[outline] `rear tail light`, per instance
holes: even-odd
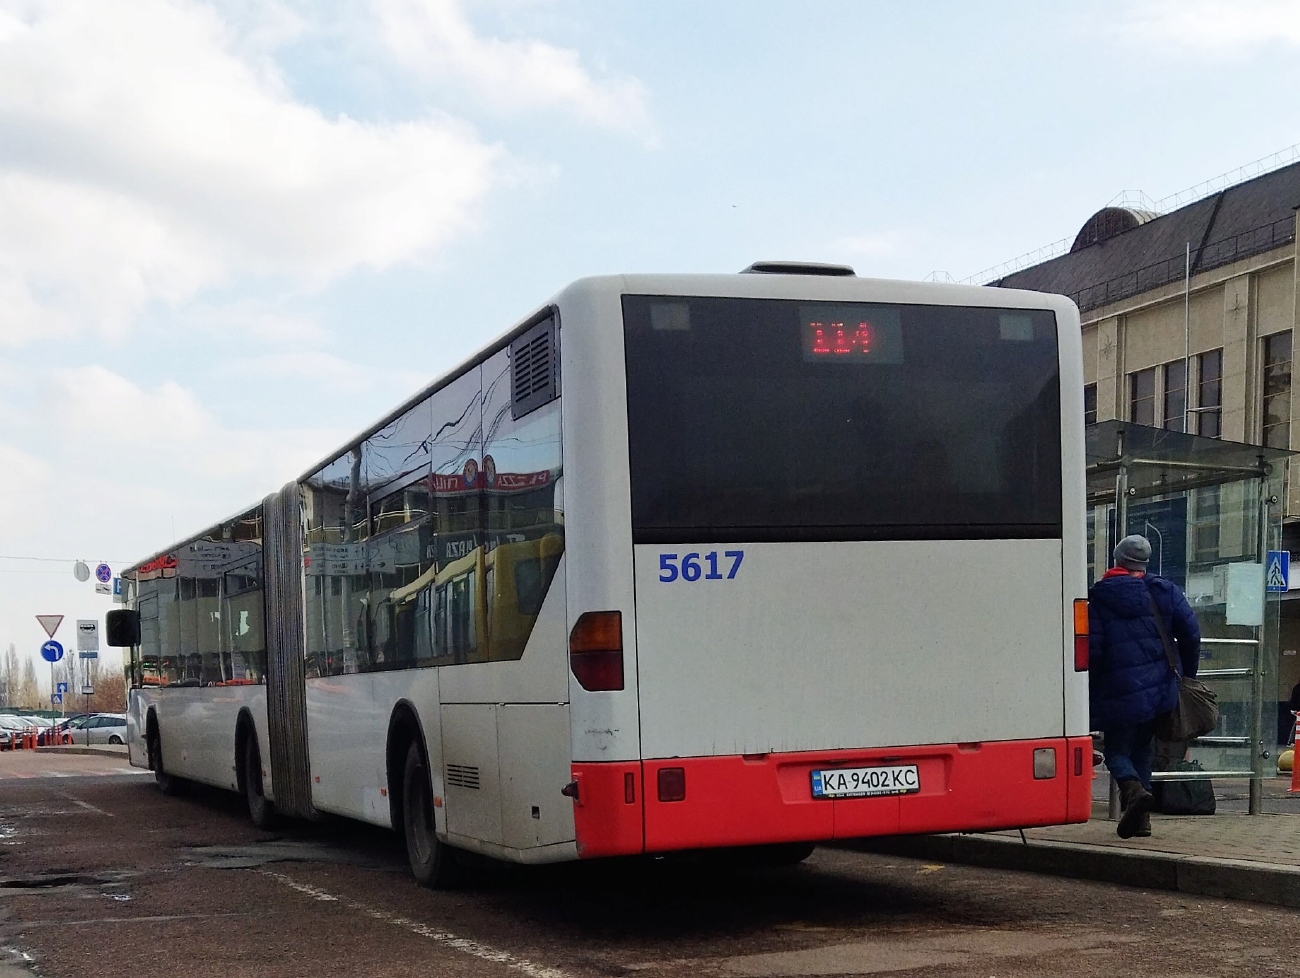
[[[1074,628],[1074,667],[1076,671],[1087,671],[1089,667],[1089,624],[1088,603],[1087,599],[1075,599],[1073,606]]]
[[[684,767],[661,768],[657,775],[657,797],[660,802],[677,802],[684,801],[686,796],[686,784]]]
[[[636,799],[635,776],[633,772],[626,772],[624,775],[624,792],[626,804],[635,804]]]
[[[582,613],[572,630],[569,639],[569,660],[572,673],[584,689],[590,691],[614,691],[624,689],[624,677],[621,611],[602,611]]]

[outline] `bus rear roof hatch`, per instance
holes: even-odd
[[[806,262],[782,261],[757,261],[742,270],[742,274],[749,273],[799,275],[842,276],[855,276],[854,268],[846,265]]]

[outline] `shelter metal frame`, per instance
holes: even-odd
[[[1279,493],[1271,490],[1273,480],[1285,477],[1286,464],[1293,452],[1118,421],[1104,421],[1087,427],[1087,504],[1092,507],[1114,504],[1116,532],[1127,527],[1129,501],[1181,493],[1189,490],[1256,481],[1254,551],[1260,563],[1266,561],[1270,528],[1280,526]],[[1152,780],[1249,779],[1249,814],[1262,812],[1262,780],[1269,751],[1264,737],[1265,625],[1260,624],[1253,638],[1202,638],[1202,644],[1253,647],[1253,659],[1250,667],[1199,670],[1199,679],[1252,679],[1249,737],[1208,736],[1197,739],[1196,745],[1250,748],[1250,770],[1207,770],[1190,777],[1180,772],[1153,772]],[[1118,794],[1112,775],[1110,798],[1110,817],[1118,818]]]

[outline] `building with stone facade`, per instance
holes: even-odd
[[[1084,224],[1068,253],[997,279],[992,285],[1060,293],[1070,296],[1080,307],[1085,371],[1085,411],[1089,423],[1114,419],[1258,445],[1300,450],[1300,424],[1291,392],[1299,349],[1293,340],[1298,318],[1297,209],[1300,205],[1300,162],[1236,184],[1167,213],[1124,207],[1105,207]],[[1227,558],[1221,516],[1230,501],[1209,489],[1193,493],[1188,512],[1187,560]],[[1282,601],[1277,679],[1278,699],[1286,699],[1300,676],[1300,589]],[[1283,500],[1283,547],[1300,557],[1300,478],[1291,478]]]

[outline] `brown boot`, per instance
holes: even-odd
[[[1124,812],[1117,826],[1117,833],[1120,838],[1127,839],[1137,835],[1144,822],[1149,835],[1149,813],[1154,803],[1154,798],[1137,779],[1124,779],[1119,782],[1121,801]]]
[[[1149,838],[1151,835],[1151,826],[1150,811],[1142,813],[1132,837],[1139,838]]]

